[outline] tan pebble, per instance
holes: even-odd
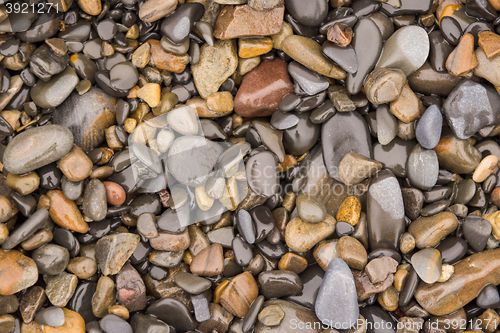
[[[39,185],[40,181],[38,174],[33,171],[23,175],[18,175],[11,173],[7,174],[6,180],[7,186],[13,189],[17,192],[22,195],[26,195],[31,193],[37,189]]]
[[[337,22],[328,30],[327,35],[327,39],[335,44],[336,44],[342,47],[346,47],[347,46],[351,43],[353,32],[352,28],[348,26],[338,22]]]
[[[109,127],[105,130],[106,142],[109,148],[113,149],[114,150],[120,150],[124,147],[123,143],[119,140],[117,135],[116,132],[116,126],[114,125]]]
[[[390,111],[400,120],[407,123],[412,121],[418,118],[420,114],[420,102],[418,98],[407,83],[403,88],[403,89],[399,97],[395,100],[390,103]]]
[[[238,44],[239,44],[238,53],[239,58],[250,58],[262,55],[272,50],[273,46],[273,43],[270,37],[259,37],[255,38],[251,37],[252,38],[240,38]]]
[[[10,125],[14,130],[16,130],[20,127],[20,123],[19,120],[21,116],[21,112],[19,111],[14,111],[8,110],[6,111],[2,111],[0,114]]]
[[[195,188],[195,195],[198,206],[202,211],[206,211],[210,209],[213,205],[215,200],[213,198],[209,197],[205,189],[205,185],[202,185]]]
[[[307,260],[303,257],[293,253],[286,253],[280,260],[278,264],[278,269],[281,270],[288,270],[293,272],[297,274],[301,273],[307,268],[308,264]]]
[[[31,251],[39,247],[52,241],[53,237],[51,230],[47,229],[43,229],[38,231],[32,236],[28,239],[21,243],[21,247],[25,250],[27,251]]]
[[[130,313],[129,315],[129,311],[125,306],[119,305],[114,305],[108,308],[108,313],[117,315],[121,317],[122,319],[127,320],[129,319]]]
[[[354,196],[348,196],[342,203],[337,213],[336,218],[337,221],[343,221],[348,223],[354,226],[358,223],[360,217],[361,211],[361,204],[358,198]]]
[[[207,97],[207,105],[210,110],[216,112],[220,112],[219,116],[223,116],[232,111],[233,109],[233,97],[230,92],[224,91],[226,92],[217,92],[212,94]]]
[[[78,0],[78,4],[82,10],[86,13],[90,15],[95,16],[100,14],[102,9],[101,0]]]
[[[395,287],[397,291],[401,292],[404,285],[404,283],[408,274],[408,270],[404,269],[398,269],[394,276],[394,287]]]
[[[498,313],[493,309],[488,309],[480,315],[477,319],[477,321],[479,325],[483,330],[484,331],[488,333],[493,333],[497,328],[500,323],[500,317]]]
[[[89,157],[85,153],[81,148],[76,145],[74,145],[70,153],[58,161],[57,164],[62,172],[69,180],[74,181],[80,181],[88,177],[91,173],[93,164]]]
[[[138,121],[132,118],[126,118],[124,123],[124,127],[127,133],[132,133],[136,127]]]
[[[497,34],[491,31],[481,31],[478,35],[478,44],[485,54],[488,59],[494,58],[496,56],[500,54],[500,35]],[[500,4],[500,0],[493,0],[497,2]]]
[[[338,257],[337,253],[336,248],[338,242],[337,238],[332,240],[325,240],[320,242],[316,247],[313,252],[313,257],[323,270],[327,271],[326,270],[331,260]]]
[[[286,194],[284,199],[283,200],[282,208],[283,206],[288,212],[292,212],[295,207],[296,197],[297,199],[298,194],[294,192],[291,191]]]
[[[495,155],[492,154],[485,157],[479,164],[473,174],[472,178],[476,183],[480,183],[484,181],[488,175],[495,173],[498,169],[499,158]]]
[[[133,24],[127,32],[125,37],[128,39],[137,39],[139,36],[139,28],[137,24]]]
[[[415,238],[409,233],[405,233],[401,236],[400,241],[400,249],[403,254],[406,254],[412,251],[415,247]]]
[[[361,270],[364,268],[367,263],[367,254],[366,250],[360,242],[356,239],[350,236],[344,236],[339,239],[336,248],[336,250],[339,258],[343,259],[347,264],[350,267],[354,269]]]
[[[454,272],[454,267],[453,265],[445,264],[443,266],[442,264],[442,269],[441,274],[437,282],[445,282],[449,280],[453,274]]]
[[[97,317],[100,318],[104,317],[108,312],[108,308],[116,303],[116,291],[115,284],[112,279],[106,276],[101,276],[97,283],[97,287],[93,298],[92,307],[93,314]]]
[[[280,50],[282,50],[282,44],[285,39],[290,36],[293,35],[293,31],[291,27],[288,23],[284,22],[283,21],[282,27],[279,33],[271,36],[273,44],[273,48]]]
[[[138,68],[143,68],[149,63],[150,57],[150,45],[149,43],[145,43],[140,46],[140,47],[136,49],[132,55],[132,63]]]
[[[385,290],[377,295],[377,300],[380,305],[387,311],[394,311],[398,308],[399,304],[399,293],[394,286],[391,286]]]
[[[141,88],[137,91],[137,97],[142,99],[151,107],[156,107],[159,105],[161,96],[161,88],[159,84],[155,83],[147,83]]]
[[[264,307],[260,313],[258,314],[258,318],[259,322],[263,324],[265,326],[278,326],[281,322],[283,319],[285,315],[285,313],[279,305],[271,305]]]
[[[68,265],[67,270],[72,273],[76,275],[79,279],[87,279],[94,275],[97,271],[97,264],[95,260],[91,258],[85,257],[76,257],[71,259]]]
[[[256,56],[254,57],[243,59],[244,58],[239,59],[238,66],[238,71],[240,75],[244,75],[251,71],[253,69],[257,67],[261,62],[260,56]]]
[[[446,67],[449,73],[454,76],[461,76],[470,72],[475,68],[478,64],[477,58],[474,52],[474,36],[466,32],[461,38],[459,43],[456,47],[451,53],[448,57],[446,63]]]
[[[110,166],[102,166],[97,168],[91,172],[90,177],[92,179],[94,178],[102,180],[105,179],[109,178],[113,173],[113,168]]]

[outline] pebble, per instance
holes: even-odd
[[[170,71],[174,73],[182,73],[185,69],[189,61],[189,56],[186,54],[178,55],[171,52],[166,51],[162,46],[161,42],[157,40],[152,39],[147,41],[150,45],[151,54],[149,62],[149,65],[155,67],[160,70],[165,70]]]
[[[113,182],[108,181],[104,181],[103,184],[105,188],[106,192],[106,199],[107,203],[116,206],[120,206],[124,203],[126,198],[126,194],[123,188],[119,185]]]
[[[355,153],[360,154],[368,158],[372,159],[371,138],[369,134],[368,127],[362,116],[355,112],[347,112],[345,113],[337,113],[322,125],[321,139],[324,155],[325,166],[330,176],[336,180],[340,180],[337,172],[339,164],[346,153]]]
[[[393,114],[401,121],[407,123],[412,121],[418,118],[420,114],[420,104],[419,100],[407,83],[403,88],[403,89],[399,97],[395,100],[390,103],[390,109]]]
[[[92,171],[92,162],[82,149],[76,145],[74,145],[70,152],[64,157],[57,162],[58,167],[67,178],[71,181],[75,182],[83,180],[89,176]]]
[[[489,237],[492,231],[492,227],[490,223],[486,220],[478,216],[469,215],[465,220],[462,227],[465,239],[468,243],[476,252],[480,252],[484,250],[486,246]]]
[[[356,288],[352,274],[348,266],[342,259],[334,258],[328,266],[315,303],[315,313],[322,322],[326,322],[331,327],[352,327],[358,318],[359,312],[356,295]],[[342,310],[339,309],[338,306],[342,306]]]
[[[458,76],[463,75],[473,70],[478,64],[477,58],[474,52],[474,36],[467,33],[462,36],[459,43],[455,49],[451,53],[448,58],[446,62],[446,68],[452,76]]]
[[[62,326],[65,322],[65,318],[63,309],[56,307],[48,307],[50,308],[43,309],[38,312],[35,317],[35,322],[40,325],[44,325],[56,327]]]
[[[98,240],[96,246],[96,260],[101,270],[104,275],[113,275],[118,273],[137,247],[140,239],[139,235],[127,233],[120,233],[118,234],[108,235]]]
[[[83,257],[75,257],[70,260],[68,265],[67,270],[75,275],[80,279],[87,279],[93,276],[97,271],[97,264],[95,260],[91,258]]]
[[[302,221],[310,223],[316,223],[320,222],[324,220],[327,214],[325,206],[320,202],[311,197],[306,195],[302,194],[297,197],[296,201],[296,205],[298,212],[299,216]]]
[[[32,88],[30,92],[32,100],[37,106],[45,108],[56,107],[60,105],[68,97],[79,82],[79,78],[73,68],[68,65],[65,70],[60,73],[55,75],[47,82],[39,82]]]
[[[429,190],[433,188],[437,181],[439,172],[439,164],[437,155],[435,151],[426,149],[417,144],[412,150],[408,158],[406,170],[407,170],[407,176],[412,185],[422,190]]]
[[[166,37],[172,42],[176,44],[181,44],[188,36],[191,29],[196,21],[200,20],[205,11],[204,5],[197,3],[190,3],[188,4],[183,4],[177,7],[173,13],[164,19],[161,25],[161,30]]]
[[[345,263],[350,267],[354,269],[362,270],[365,266],[367,262],[367,254],[366,250],[360,242],[356,239],[350,236],[342,236],[338,241],[336,247],[336,251],[339,258],[344,260]]]
[[[408,83],[413,90],[420,93],[429,94],[435,94],[441,96],[448,96],[450,93],[463,78],[453,76],[446,72],[439,72],[434,69],[428,61],[416,71],[408,77]]]
[[[283,131],[283,142],[286,153],[299,156],[308,152],[319,139],[321,132],[321,126],[313,123],[310,119],[309,114],[304,112],[296,115],[298,119],[298,123],[294,126]]]
[[[454,272],[454,266],[447,264],[443,265],[442,264],[442,269],[440,277],[437,281],[438,282],[445,282],[450,279]]]
[[[485,54],[481,49],[477,49],[475,52],[476,57],[478,61],[478,65],[474,70],[474,75],[485,79],[491,83],[495,86],[500,86],[500,77],[496,74],[499,64],[498,59],[494,58],[488,59]]]
[[[282,28],[285,6],[280,6],[268,11],[258,11],[253,9],[248,5],[242,5],[240,6],[225,6],[221,11],[215,23],[214,30],[214,37],[218,39],[225,40],[242,37],[259,36],[266,36],[278,34]]]
[[[79,210],[74,201],[67,199],[64,195],[62,191],[58,190],[50,190],[46,194],[50,200],[50,204],[49,213],[51,219],[58,225],[64,228],[81,233],[86,233],[89,228],[88,224],[84,220],[82,215]]]
[[[113,305],[116,301],[116,289],[114,281],[110,278],[106,276],[101,276],[98,280],[94,296],[92,302],[92,312],[96,317],[101,318],[105,316],[108,312],[108,308]]]
[[[495,56],[499,54],[498,47],[500,40],[499,35],[494,33],[490,31],[481,31],[478,35],[478,44],[481,49],[484,53],[486,55],[487,59],[491,59],[495,57]]]
[[[234,109],[237,114],[243,117],[270,116],[277,110],[282,99],[287,95],[293,92],[293,85],[288,74],[286,63],[279,58],[269,61],[265,61],[245,75],[234,99]]]
[[[49,215],[48,210],[44,208],[41,208],[34,213],[21,225],[16,229],[10,232],[9,236],[2,245],[3,250],[10,250],[14,248],[21,243],[28,239],[38,230],[45,225],[48,219]]]
[[[437,105],[431,105],[423,114],[418,122],[415,130],[416,138],[419,143],[423,148],[428,149],[432,149],[437,146],[438,143],[441,136],[442,125],[443,119],[440,109]]]
[[[248,272],[244,272],[232,278],[228,285],[224,288],[220,296],[220,303],[226,310],[235,316],[242,318],[246,316],[252,303],[258,297],[258,286],[252,275]]]
[[[102,318],[99,324],[100,328],[106,333],[111,332],[109,333],[114,332],[133,333],[133,331],[131,325],[127,322],[118,316],[113,314],[108,314]]]
[[[137,271],[130,263],[126,263],[121,269],[116,277],[116,286],[117,292],[116,297],[119,303],[127,308],[127,310],[131,312],[136,311],[140,311],[146,308],[147,302],[146,291],[146,287],[141,276]]]
[[[61,333],[65,332],[78,333],[85,333],[86,331],[85,326],[85,322],[81,315],[76,312],[63,307],[62,310],[64,314],[65,321],[63,325],[58,327],[46,326],[43,327],[43,333]]]
[[[425,310],[434,315],[445,315],[453,312],[459,309],[476,297],[485,286],[490,283],[496,285],[496,271],[498,268],[498,256],[500,253],[497,249],[491,251],[474,254],[454,265],[455,271],[454,275],[447,282],[431,285],[420,285],[415,294],[415,298]],[[477,271],[474,279],[469,279],[471,270],[475,270],[476,264],[483,268]],[[437,289],[444,288],[442,293],[436,294]],[[442,297],[446,298],[445,302]]]
[[[360,183],[367,178],[369,178],[372,176],[382,168],[382,164],[378,161],[372,160],[360,154],[356,153],[346,153],[338,165],[338,177],[344,184],[352,186]]]
[[[92,179],[87,185],[84,194],[83,201],[82,205],[85,216],[90,218],[94,221],[100,221],[104,219],[106,215],[107,211],[106,196],[106,191],[105,187],[101,181],[97,179]]]
[[[364,86],[368,100],[375,104],[383,104],[391,102],[397,99],[400,95],[406,83],[406,75],[401,70],[393,69],[379,68],[370,73],[366,79]]]
[[[494,174],[498,170],[499,164],[498,166],[499,161],[498,157],[495,155],[489,155],[484,158],[481,161],[474,172],[472,178],[476,183],[482,183],[490,174]]]
[[[201,97],[206,98],[213,93],[217,92],[220,86],[236,71],[238,62],[236,47],[235,42],[230,40],[220,40],[215,42],[213,47],[206,44],[201,47],[200,52],[200,59],[198,63],[192,67],[193,78],[197,89]],[[224,63],[221,59],[225,59]]]
[[[272,50],[273,45],[272,41],[270,37],[263,37],[251,38],[240,38],[238,45],[238,56],[243,59],[246,59],[259,56],[267,53]]]
[[[327,41],[322,45],[322,50],[324,55],[328,58],[335,62],[338,66],[348,73],[353,74],[357,72],[358,68],[358,60],[356,56],[356,53],[352,45],[348,45],[344,47],[339,46],[331,42]]]
[[[146,22],[153,22],[158,20],[172,13],[176,8],[178,4],[178,0],[170,0],[166,1],[154,0],[148,0],[140,7],[138,15],[140,19]]]
[[[2,249],[0,252],[0,277],[3,282],[0,288],[0,295],[11,295],[29,287],[36,283],[38,279],[38,271],[36,263],[31,258],[27,257],[15,250],[5,251]]]
[[[169,332],[170,329],[168,325],[164,322],[151,316],[139,313],[135,313],[132,317],[130,322],[133,330],[133,332],[138,332],[153,333],[157,331],[163,332]]]
[[[47,244],[43,246],[36,249],[33,253],[32,258],[36,263],[40,274],[52,275],[56,275],[60,273],[66,269],[68,265],[69,261],[69,253],[67,249],[61,246],[52,244]]]
[[[299,276],[295,273],[290,271],[284,270],[272,270],[274,271],[263,272],[259,274],[258,279],[259,284],[260,288],[260,292],[268,299],[274,298],[278,298],[295,295],[301,292],[303,287]]]
[[[500,295],[498,290],[494,285],[490,284],[488,284],[482,289],[476,299],[476,303],[479,307],[484,309],[493,308],[497,308],[500,304]]]
[[[76,289],[78,283],[78,279],[75,275],[66,273],[64,271],[58,275],[51,276],[45,275],[44,279],[46,282],[46,287],[45,292],[49,301],[55,306],[64,307],[68,304]]]
[[[404,215],[404,207],[402,195],[400,187],[393,173],[388,170],[381,170],[372,179],[368,190],[367,201],[367,214],[368,236],[371,250],[382,248],[390,248],[397,249],[400,236],[403,234],[405,228]]]
[[[258,319],[261,324],[265,326],[278,326],[284,318],[285,314],[281,307],[277,305],[270,305],[266,307],[258,314]]]
[[[278,182],[277,174],[278,172],[278,162],[274,154],[270,152],[261,152],[249,158],[246,164],[246,173],[248,184],[252,191],[259,196],[269,197],[276,193]],[[271,171],[275,169],[275,172]]]
[[[313,224],[302,221],[299,216],[294,218],[286,225],[285,236],[286,244],[294,251],[301,253],[306,252],[314,247],[316,244],[330,236],[335,231],[335,219],[328,214],[323,221]]]
[[[307,260],[304,258],[300,256],[290,252],[290,253],[285,254],[280,260],[278,264],[278,269],[291,271],[297,274],[299,274],[303,272],[307,267]]]
[[[290,75],[294,80],[308,95],[315,95],[328,88],[330,84],[324,77],[310,70],[304,66],[295,61],[288,64],[288,71]]]
[[[350,94],[357,94],[363,86],[366,77],[372,70],[376,64],[381,52],[383,43],[382,36],[376,24],[370,18],[361,18],[356,24],[353,30],[354,34],[351,44],[357,57],[357,71],[347,74],[346,87]]]
[[[4,166],[10,173],[17,174],[23,174],[47,165],[58,160],[70,152],[73,144],[73,136],[67,128],[57,125],[49,125],[30,129],[18,135],[8,144],[3,156],[3,162]]]
[[[377,128],[377,137],[380,144],[385,145],[389,144],[398,134],[398,120],[390,111],[387,105],[382,105],[377,108],[376,112]]]
[[[437,281],[441,275],[441,255],[438,250],[430,248],[425,249],[421,250],[413,255],[411,260],[412,266],[415,270],[420,278],[425,282],[431,284]]]
[[[322,75],[336,79],[344,79],[346,75],[345,71],[336,65],[329,59],[324,56],[321,46],[312,39],[295,35],[293,35],[286,38],[283,42],[282,47],[284,52],[294,60],[308,68]]]
[[[191,273],[201,276],[214,276],[222,273],[224,267],[223,256],[223,249],[221,245],[217,243],[205,248],[195,255],[192,262],[190,267]]]

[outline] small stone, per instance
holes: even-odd
[[[359,316],[359,310],[356,295],[356,288],[352,273],[347,264],[341,259],[335,258],[330,263],[324,277],[315,302],[315,312],[321,322],[327,322],[331,327],[350,327],[355,323]],[[343,307],[340,312],[338,306]]]
[[[271,271],[263,272],[259,274],[258,280],[260,288],[261,293],[268,299],[275,298],[279,298],[287,296],[291,296],[296,295],[302,291],[303,287],[302,281],[299,276],[295,273],[290,271],[284,270],[273,270]]]
[[[100,14],[102,9],[101,0],[78,0],[78,4],[83,11],[89,15],[95,16]]]
[[[360,154],[354,153],[347,153],[340,162],[338,168],[338,176],[343,183],[351,186],[356,185],[368,178],[369,178],[381,169],[382,169],[382,164],[377,161],[369,159],[364,156]]]
[[[406,168],[408,178],[413,186],[422,190],[428,190],[432,189],[438,180],[439,172],[439,164],[437,155],[435,151],[426,149],[417,144],[412,150],[408,158]]]
[[[258,285],[250,272],[244,272],[234,277],[223,290],[220,297],[220,303],[227,311],[236,316],[242,318],[246,316],[251,305],[258,295]]]
[[[117,234],[109,235],[98,240],[96,246],[96,260],[101,270],[104,275],[113,275],[118,273],[137,247],[139,243],[140,237],[139,235],[128,233],[121,233]]]
[[[499,166],[499,160],[497,156],[495,155],[489,155],[484,158],[481,161],[474,172],[472,178],[476,183],[480,183],[484,181],[489,175],[494,173],[498,170]]]
[[[459,43],[449,56],[446,62],[446,68],[452,76],[458,76],[466,74],[475,68],[478,64],[477,58],[474,52],[474,36],[466,32],[462,37]]]
[[[61,246],[53,244],[48,244],[38,248],[33,252],[32,257],[37,265],[39,273],[49,275],[56,275],[60,273],[66,269],[68,265],[69,261],[69,253],[67,249]]]
[[[482,159],[481,153],[467,140],[459,139],[451,133],[445,133],[441,138],[438,144],[434,149],[438,157],[440,167],[455,173],[462,174],[467,174],[474,171]]]
[[[278,326],[284,318],[285,314],[280,306],[276,305],[271,305],[264,307],[260,313],[259,312],[258,318],[259,322],[266,326]]]
[[[370,73],[366,79],[364,87],[365,89],[367,98],[374,104],[382,104],[391,102],[397,99],[401,94],[406,82],[406,76],[401,70],[393,69],[379,68]]]
[[[129,312],[140,311],[146,308],[147,302],[146,291],[146,287],[141,276],[130,263],[126,263],[117,275],[116,279],[117,299],[119,303],[127,308]]]
[[[179,55],[166,51],[162,46],[160,41],[153,39],[147,40],[150,45],[151,51],[151,55],[149,65],[158,69],[163,70],[169,71],[175,73],[182,73],[185,69],[189,61],[189,55],[187,54]]]
[[[242,5],[240,6],[227,6],[223,7],[215,23],[214,30],[214,37],[218,39],[224,40],[242,37],[259,36],[268,36],[276,34],[280,32],[283,21],[285,6],[280,6],[268,11],[258,11],[253,9],[248,5]]]
[[[233,111],[233,95],[229,92],[225,91],[223,92],[216,92],[212,94],[207,97],[207,105],[210,110],[214,112],[218,113],[218,118],[226,115]]]
[[[339,86],[330,86],[328,89],[328,95],[333,104],[335,108],[338,112],[346,112],[355,111],[356,107],[355,103],[351,99],[345,87]]]
[[[26,291],[19,299],[19,310],[24,322],[27,323],[32,322],[34,318],[36,313],[42,306],[45,302],[47,298],[46,299],[45,291],[42,287],[38,286],[33,286],[26,290]]]
[[[222,84],[235,72],[237,68],[238,60],[235,41],[231,40],[217,40],[213,47],[206,44],[201,47],[200,52],[200,59],[198,63],[192,66],[192,72],[194,81],[197,89],[201,97],[206,98],[213,93],[217,92]]]
[[[106,191],[105,187],[101,181],[97,179],[92,179],[87,185],[84,194],[82,206],[83,207],[83,211],[86,217],[90,218],[94,221],[99,221],[103,220],[106,216],[107,210]]]
[[[83,220],[83,217],[73,200],[68,200],[64,195],[62,191],[58,190],[51,190],[47,192],[47,195],[50,200],[50,205],[49,214],[51,219],[58,225],[65,228],[81,233],[86,233],[89,228],[88,224]]]
[[[99,324],[100,328],[106,332],[112,332],[133,333],[131,325],[126,321],[118,316],[113,314],[106,314],[101,320]]]
[[[411,261],[413,267],[420,278],[426,283],[431,284],[435,282],[440,278],[442,269],[441,260],[441,255],[439,251],[433,248],[427,248],[422,250],[421,250],[413,255]]]
[[[454,272],[454,266],[448,264],[444,264],[443,266],[442,264],[442,269],[441,274],[437,282],[445,282],[449,280],[453,274]]]
[[[416,138],[420,145],[424,148],[428,149],[432,149],[437,146],[438,143],[441,136],[443,118],[439,107],[435,105],[431,105],[424,113],[418,122],[417,126],[415,130]]]
[[[109,308],[108,309],[109,314],[114,314],[120,317],[125,320],[128,320],[130,316],[129,312],[127,308],[121,305],[114,305]]]
[[[281,270],[288,270],[298,274],[302,273],[307,267],[307,260],[303,257],[293,253],[289,252],[284,255],[280,260],[278,264],[278,269]]]
[[[147,83],[141,88],[137,91],[137,97],[142,99],[143,100],[152,108],[157,107],[160,103],[161,93],[161,89],[159,84],[155,83]]]
[[[43,309],[36,314],[34,321],[40,325],[44,325],[56,327],[62,326],[65,322],[64,311],[59,307],[48,307],[50,308]]]
[[[387,311],[396,311],[399,305],[398,301],[399,299],[399,294],[395,287],[391,286],[381,293],[380,292],[377,296],[377,300],[380,305]]]
[[[411,223],[408,228],[408,232],[415,237],[417,247],[422,249],[424,248],[436,246],[440,241],[455,230],[458,225],[458,219],[453,213],[447,212],[443,212],[436,215],[427,217],[421,217]]]
[[[112,279],[106,276],[101,276],[98,281],[95,293],[93,298],[92,305],[92,312],[96,317],[101,318],[105,316],[108,312],[108,308],[116,302],[116,291],[115,284]]]
[[[403,254],[405,254],[409,253],[415,249],[416,243],[415,238],[409,233],[404,233],[401,238],[400,241],[400,249]]]
[[[191,263],[190,269],[192,273],[201,276],[214,276],[222,273],[224,267],[223,256],[223,250],[221,245],[216,243],[204,249],[196,255]]]
[[[211,284],[210,280],[191,274],[183,272],[178,272],[174,277],[174,282],[179,286],[191,294],[199,294],[211,288]]]
[[[493,308],[497,308],[500,304],[500,295],[498,290],[494,285],[490,284],[488,284],[482,289],[476,299],[476,303],[479,307],[484,309]]]
[[[286,226],[285,235],[286,243],[292,250],[300,253],[309,251],[311,249],[318,243],[324,239],[328,238],[334,232],[336,220],[328,214],[323,221],[313,224],[303,221],[298,217],[293,218]]]
[[[46,287],[45,292],[49,301],[55,306],[64,307],[66,306],[75,292],[78,283],[78,279],[75,275],[67,273],[63,271],[63,272],[58,275],[50,276],[45,275],[44,279],[46,282]]]
[[[344,236],[339,239],[336,248],[336,250],[339,258],[344,260],[346,264],[350,267],[354,269],[362,270],[365,266],[367,262],[367,254],[366,250],[360,242],[356,239],[350,236]]]
[[[115,206],[119,206],[123,204],[126,198],[126,194],[123,188],[119,185],[113,182],[108,181],[104,181],[103,184],[105,188],[106,192],[106,199],[107,203]]]
[[[40,81],[32,88],[30,90],[30,94],[33,101],[38,107],[46,108],[57,107],[67,98],[76,87],[80,81],[75,71],[71,66],[67,66],[61,73],[52,76],[50,80],[46,82]]]
[[[80,181],[88,177],[92,171],[92,162],[79,146],[74,145],[70,153],[58,161],[57,164],[60,169],[65,176],[71,181]]]
[[[376,283],[383,282],[388,276],[390,274],[396,273],[398,265],[397,261],[390,257],[383,257],[381,258],[377,258],[370,260],[365,267],[365,271],[369,278],[372,283]]]
[[[85,257],[75,257],[70,260],[67,269],[70,272],[76,275],[80,279],[87,279],[93,276],[97,271],[97,264],[95,260],[91,258]]]
[[[484,250],[488,241],[489,236],[490,236],[492,231],[492,227],[490,223],[486,220],[481,217],[477,216],[469,215],[465,220],[462,227],[465,240],[467,240],[468,243],[475,251],[480,252]]]
[[[392,142],[393,139],[397,136],[398,132],[398,120],[390,111],[388,105],[381,105],[377,108],[376,113],[377,137],[380,144],[382,145],[386,145]]]
[[[272,41],[270,37],[262,37],[260,38],[240,38],[239,41],[238,56],[244,59],[259,56],[268,52],[272,50],[273,46]]]
[[[176,8],[179,0],[170,0],[166,1],[156,0],[148,0],[140,7],[139,12],[139,18],[146,22],[153,22],[158,20],[172,13]]]
[[[336,220],[346,222],[354,226],[358,223],[360,217],[361,211],[361,204],[358,198],[354,196],[348,196],[342,203],[338,211],[336,216]]]
[[[322,75],[336,79],[344,79],[346,75],[345,71],[332,62],[332,61],[324,56],[321,46],[314,40],[302,36],[292,35],[284,40],[282,46],[284,52],[289,56],[306,67]]]
[[[496,57],[496,55],[500,54],[500,36],[491,31],[486,30],[479,32],[478,37],[478,44],[479,46],[486,56],[488,60]]]
[[[300,217],[304,222],[315,223],[322,222],[325,218],[327,213],[325,207],[322,203],[307,195],[302,194],[297,197],[296,202],[296,206]]]
[[[324,90],[328,88],[330,84],[324,77],[310,70],[304,66],[295,61],[288,64],[288,71],[295,83],[299,85],[307,94],[311,96],[319,93]]]
[[[43,333],[67,333],[69,332],[74,333],[86,333],[85,325],[85,321],[79,313],[70,310],[66,308],[62,308],[64,313],[64,317],[65,321],[63,325],[58,327],[46,326],[43,327]]]
[[[27,257],[15,250],[5,251],[0,248],[0,279],[2,283],[0,286],[0,295],[11,295],[29,287],[36,283],[38,279],[38,271],[36,263],[31,258]]]
[[[343,47],[345,47],[351,43],[353,33],[352,28],[348,26],[338,22],[337,22],[328,30],[327,35],[327,39],[337,45]]]
[[[393,284],[394,280],[394,275],[390,274],[384,281],[374,284],[371,282],[368,276],[364,271],[352,270],[353,275],[356,287],[357,298],[360,303],[373,295],[382,292],[388,288]]]
[[[414,120],[419,117],[420,113],[420,102],[419,100],[408,84],[406,84],[403,89],[399,97],[395,100],[390,103],[390,109],[393,114],[400,120],[406,123],[410,122]]]

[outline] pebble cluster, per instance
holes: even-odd
[[[0,1],[0,333],[420,333],[497,332],[500,322],[500,183],[500,0],[52,0]]]

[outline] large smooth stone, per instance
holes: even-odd
[[[439,165],[437,156],[435,151],[423,148],[418,143],[413,149],[408,158],[407,163],[407,175],[412,185],[422,190],[430,190],[436,184],[439,173]]]
[[[412,25],[400,28],[385,42],[383,51],[377,64],[376,68],[390,68],[402,70],[407,76],[413,73],[424,64],[428,57],[430,48],[429,39],[426,31],[420,27]]]
[[[438,72],[432,68],[429,62],[425,62],[421,67],[408,77],[408,83],[413,91],[427,95],[433,94],[441,96],[448,96],[455,87],[462,79],[461,77],[456,77],[451,75],[447,72]]]
[[[458,219],[452,212],[442,212],[441,213],[427,217],[421,217],[412,222],[408,228],[408,231],[415,239],[416,246],[421,249],[429,247],[434,247],[444,238],[453,232],[458,227]]]
[[[314,312],[291,302],[279,299],[266,301],[262,308],[265,308],[269,306],[279,306],[285,314],[279,325],[275,326],[266,326],[259,321],[257,323],[255,329],[255,333],[288,333],[292,332],[300,327],[300,333],[321,333],[322,329],[321,324]]]
[[[36,85],[31,89],[30,94],[33,101],[38,107],[46,108],[57,107],[68,97],[80,81],[75,71],[71,66],[67,66],[65,70],[58,74],[53,76],[48,82],[38,81]]]
[[[245,75],[234,99],[234,109],[237,114],[243,117],[250,117],[271,116],[278,108],[279,104],[284,97],[293,92],[293,84],[290,79],[287,69],[287,63],[278,58],[270,61],[265,61]]]
[[[322,125],[321,139],[323,150],[325,165],[330,176],[340,182],[337,171],[339,163],[347,153],[358,153],[368,158],[372,159],[372,154],[371,137],[366,123],[363,117],[358,112],[339,112]]]
[[[98,88],[92,87],[86,94],[80,95],[76,92],[72,94],[60,105],[56,109],[52,116],[52,122],[69,128],[73,134],[75,139],[75,144],[87,152],[101,144],[105,139],[105,129],[115,124],[116,118],[115,119],[116,100],[108,95]]]
[[[359,311],[356,292],[355,282],[351,271],[348,265],[341,258],[333,258],[330,262],[327,269],[315,303],[315,312],[319,319],[331,327],[348,328],[354,326],[359,315]]]
[[[47,125],[29,129],[18,135],[7,145],[3,157],[3,164],[7,171],[14,174],[22,174],[32,171],[56,161],[68,154],[73,146],[73,135],[67,128],[57,125]]]
[[[200,57],[199,62],[191,67],[195,85],[201,97],[206,98],[213,93],[217,92],[222,84],[234,73],[238,65],[238,59],[235,40],[219,40],[212,46],[205,44],[200,48]]]
[[[382,170],[372,177],[368,191],[367,200],[367,217],[368,237],[371,250],[386,248],[395,250],[398,249],[399,240],[405,229],[404,205],[401,190],[398,181],[392,172],[388,170]]]
[[[222,147],[214,142],[198,136],[182,136],[177,139],[170,148],[167,159],[168,169],[175,179],[181,183],[190,186],[198,186],[204,183],[212,171],[218,158],[222,153]]]
[[[418,286],[415,295],[416,300],[425,310],[434,315],[440,316],[449,314],[461,308],[476,298],[482,289],[488,284],[496,285],[500,284],[500,249],[493,249],[474,254],[460,261],[454,265],[454,273],[448,281],[442,283],[428,284],[421,282]]]
[[[460,139],[466,139],[473,135],[482,128],[500,123],[500,95],[493,87],[486,86],[471,80],[462,80],[450,94],[443,105],[444,114],[447,121],[455,135]]]
[[[350,94],[357,94],[363,86],[366,76],[371,72],[379,58],[383,43],[382,36],[378,27],[370,18],[361,18],[354,28],[354,36],[351,43],[357,56],[358,68],[356,73],[347,73],[346,88]]]

